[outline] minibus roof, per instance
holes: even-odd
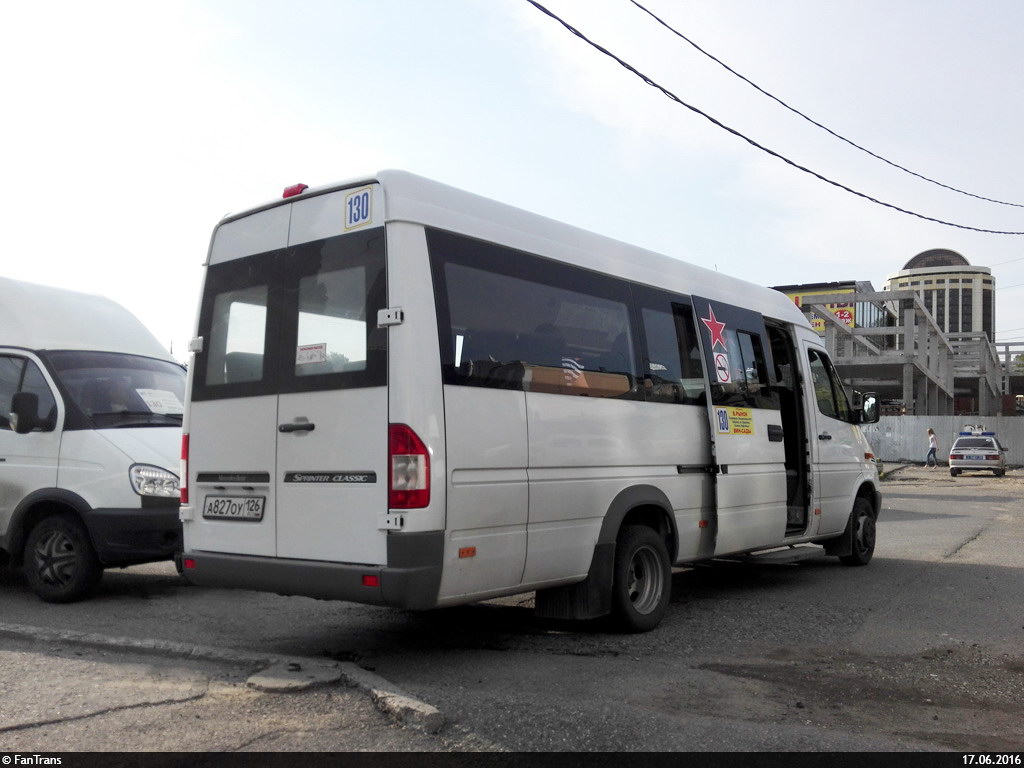
[[[32,350],[85,350],[123,353],[173,361],[172,357],[149,330],[127,309],[110,299],[99,295],[73,291],[0,277],[0,345]]]
[[[383,189],[385,204],[384,220],[388,222],[408,222],[450,231],[539,255],[557,259],[585,268],[684,294],[695,295],[744,306],[766,316],[805,327],[811,327],[804,315],[787,296],[770,288],[600,235],[404,171],[384,170],[375,174],[303,190],[300,194],[272,201],[223,217],[221,224],[237,220],[255,212],[366,184],[379,183]],[[728,259],[719,257],[727,265]]]

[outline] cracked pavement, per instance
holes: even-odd
[[[125,751],[195,752],[302,751],[404,751],[431,752],[461,749],[483,750],[489,747],[454,727],[441,738],[398,724],[379,711],[366,695],[337,683],[298,692],[278,693],[257,690],[245,684],[256,668],[195,660],[187,660],[66,644],[27,642],[7,639],[0,653],[0,752]]]

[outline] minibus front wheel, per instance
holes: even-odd
[[[665,540],[654,529],[640,525],[624,526],[617,539],[612,590],[612,614],[618,628],[630,632],[646,632],[658,625],[666,612],[671,592],[671,566]]]
[[[82,598],[95,586],[102,576],[102,567],[97,558],[86,529],[77,518],[69,514],[63,513],[46,516],[38,521],[31,530],[26,541],[23,560],[23,571],[32,590],[45,602],[60,603],[72,602]]]
[[[876,528],[874,511],[869,501],[862,497],[858,497],[855,502],[852,514],[848,524],[851,541],[851,550],[849,554],[839,556],[840,562],[850,566],[863,566],[868,564],[872,558],[875,547],[876,535]]]

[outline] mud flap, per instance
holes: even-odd
[[[612,585],[615,553],[615,542],[597,544],[587,578],[581,582],[537,591],[535,603],[535,615],[543,618],[584,620],[598,618],[611,612]]]
[[[853,554],[853,538],[854,512],[851,510],[845,530],[839,537],[821,542],[827,555],[844,557]]]

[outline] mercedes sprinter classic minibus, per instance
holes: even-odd
[[[194,583],[424,609],[536,590],[536,609],[544,616],[591,618],[610,614],[625,629],[642,632],[657,625],[668,605],[672,565],[768,551],[790,558],[799,544],[857,566],[871,559],[880,500],[876,463],[859,424],[878,420],[875,396],[853,405],[819,338],[798,309],[781,293],[590,233],[407,173],[389,171],[320,189],[290,188],[283,198],[223,219],[212,236],[198,318],[183,439],[183,573]]]

